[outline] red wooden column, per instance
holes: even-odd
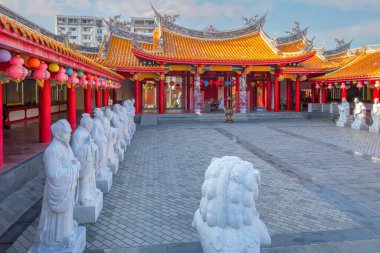
[[[46,79],[48,80],[45,80],[42,88],[40,88],[39,114],[40,123],[39,126],[39,142],[42,143],[49,143],[51,140],[51,92],[50,79]]]
[[[326,94],[327,96],[327,91],[325,86],[323,86],[322,88],[321,86],[322,94],[322,103],[326,103],[327,101],[326,96],[327,98]]]
[[[84,107],[85,113],[91,114],[91,86],[88,85],[85,89],[84,92]]]
[[[296,112],[300,112],[301,110],[301,85],[299,77],[296,78],[295,93],[295,110]]]
[[[98,87],[96,87],[95,94],[95,106],[96,108],[100,108],[101,106],[101,89]]]
[[[267,73],[266,76],[266,83],[267,81],[266,88],[266,103],[267,111],[271,111],[271,106],[272,105],[271,101],[272,103],[271,99],[272,101],[271,94],[271,77],[270,73]],[[264,90],[264,85],[263,88]]]
[[[288,79],[287,82],[287,94],[286,109],[287,111],[291,111],[292,105],[292,80]]]
[[[373,87],[373,102],[374,104],[374,100],[377,98],[379,98],[379,90],[376,86],[374,89]]]
[[[280,108],[280,85],[278,79],[278,73],[275,73],[274,78],[274,112],[279,112]]]
[[[1,126],[0,129],[0,165],[1,167],[4,163],[4,152],[3,145],[4,147],[3,134],[3,126]],[[2,84],[0,81],[0,119],[3,120],[3,93]]]
[[[136,74],[134,78],[135,82],[135,103],[136,115],[142,114],[141,113],[141,88],[139,78],[138,74],[137,76]]]
[[[164,114],[164,104],[165,106],[164,99],[164,83],[165,77],[163,73],[160,74],[159,91],[159,114]]]
[[[187,87],[186,92],[186,103],[187,101],[186,108],[188,110],[190,110],[190,100],[191,92],[190,77],[190,73],[187,73],[187,76],[186,89]]]
[[[315,84],[311,84],[311,103],[315,103],[316,101],[315,96],[317,95],[315,94],[316,92]]]
[[[341,99],[346,98],[347,100],[347,90],[344,88],[342,88],[341,91]]]
[[[236,84],[235,88],[236,104],[236,111],[239,112],[240,112],[240,74],[238,73],[236,73]]]
[[[76,93],[75,86],[71,84],[71,88],[67,87],[68,101],[67,100],[68,114],[68,120],[73,132],[76,128]]]

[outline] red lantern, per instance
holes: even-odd
[[[328,89],[330,89],[330,91],[333,87],[332,83],[329,83],[328,85]]]
[[[11,78],[17,83],[24,79],[27,75],[28,74],[28,70],[22,66],[24,63],[24,59],[18,55],[17,56],[13,56],[10,61],[11,66],[10,67],[6,69],[6,74]]]
[[[363,88],[363,84],[360,80],[357,85],[358,90],[359,89]]]
[[[320,89],[320,84],[318,82],[315,86],[315,87],[317,90]]]
[[[179,83],[177,83],[176,86],[179,87],[182,85]]]
[[[174,86],[174,81],[170,81],[170,86]]]
[[[89,74],[87,74],[88,81],[88,85],[94,85],[95,81],[94,80],[94,76],[93,76]]]
[[[84,86],[85,86],[89,83],[88,82],[86,79],[86,75],[83,75],[80,80],[79,83],[79,85]]]
[[[213,85],[214,81],[213,80],[209,80],[209,85]]]
[[[43,87],[43,83],[45,79],[46,80],[50,78],[50,73],[51,72],[47,71],[48,65],[43,62],[41,62],[39,66],[38,65],[37,70],[34,71],[33,76],[36,80],[38,86]]]
[[[215,86],[218,86],[219,84],[220,83],[216,80],[214,83]]]
[[[66,73],[66,69],[62,67],[57,71],[59,72],[55,75],[54,79],[59,82],[62,83],[66,83],[68,80],[68,75],[64,74]]]
[[[345,89],[346,88],[346,84],[344,83],[345,82],[341,83],[341,89]]]
[[[26,65],[31,68],[35,68],[39,67],[41,63],[40,60],[34,57],[30,57],[27,61]]]

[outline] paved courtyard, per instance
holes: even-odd
[[[126,158],[114,180],[112,191],[104,196],[104,207],[97,224],[87,225],[87,249],[113,249],[165,244],[198,242],[197,234],[191,226],[193,215],[199,205],[204,173],[212,158],[228,155],[235,155],[253,163],[256,169],[260,170],[262,178],[257,205],[262,219],[268,227],[274,246],[281,246],[377,239],[380,235],[380,135],[348,129],[337,129],[331,121],[315,120],[286,120],[247,122],[231,124],[217,123],[175,123],[161,124],[155,127],[140,127],[126,153]],[[25,252],[33,243],[37,219],[11,247],[7,252]]]

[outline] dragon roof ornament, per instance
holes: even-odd
[[[152,10],[153,8],[155,18],[157,23],[161,23],[162,27],[167,29],[173,32],[187,36],[204,39],[231,39],[236,37],[243,36],[249,34],[253,32],[258,32],[263,26],[265,22],[266,18],[266,14],[253,22],[247,24],[246,26],[239,29],[229,30],[224,31],[204,30],[198,30],[184,27],[179,25],[167,18],[161,15],[152,5]]]
[[[336,44],[336,48],[332,50],[325,50],[324,53],[325,56],[329,56],[338,54],[346,52],[350,53],[351,44],[353,40],[347,42],[346,43],[344,39],[340,40],[339,39],[335,39]]]
[[[153,43],[153,38],[154,37],[145,35],[133,33],[129,31],[123,27],[116,25],[118,24],[113,24],[105,20],[104,20],[109,27],[113,34],[126,39],[133,41],[133,40],[141,42],[152,43]]]
[[[25,18],[19,15],[11,10],[0,4],[0,15],[2,14],[14,20],[19,23],[24,25],[37,32],[59,42],[63,42],[66,38],[63,36],[57,35],[40,26]]]
[[[300,29],[299,22],[295,21],[294,23],[294,27],[290,31],[286,31],[287,35],[288,33],[289,35],[282,37],[276,37],[272,39],[275,41],[276,45],[282,45],[287,44],[306,38],[307,33],[309,28],[309,26],[308,26],[302,30]]]

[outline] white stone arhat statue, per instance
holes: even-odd
[[[115,148],[116,150],[116,154],[118,155],[120,163],[121,162],[124,160],[124,154],[126,150],[127,146],[127,145],[123,136],[123,127],[121,124],[120,118],[119,117],[117,113],[112,112],[113,114],[111,121],[112,127],[116,128],[117,130],[117,136]]]
[[[339,106],[338,104],[339,114],[339,118],[336,124],[339,127],[349,127],[350,125],[350,106],[346,99],[347,98],[342,98],[342,102]]]
[[[132,118],[130,114],[128,109],[128,105],[127,101],[124,101],[123,104],[123,106],[121,106],[121,109],[127,122],[127,127],[129,138],[129,143],[127,144],[130,144],[131,140],[133,137],[134,132],[133,131],[133,126],[132,126],[134,123]]]
[[[121,106],[118,104],[116,104],[113,109],[114,109],[114,113],[115,113],[118,115],[121,122],[123,132],[123,136],[126,143],[128,145],[130,144],[131,136],[130,138],[128,127],[128,120],[125,116],[125,115],[122,110],[122,106]]]
[[[193,225],[198,232],[204,253],[260,253],[260,245],[271,245],[271,240],[265,224],[260,219],[259,214],[255,206],[255,201],[258,196],[258,185],[260,182],[260,174],[258,170],[254,169],[252,164],[237,157],[231,156],[226,156],[222,158],[213,158],[211,163],[205,173],[205,180],[202,187],[202,197],[199,208],[194,215]]]
[[[366,123],[366,109],[365,105],[361,102],[360,102],[358,98],[355,98],[354,100],[355,106],[353,114],[354,116],[354,120],[351,126],[352,129],[359,130],[368,130],[368,126]]]
[[[79,126],[73,134],[71,141],[71,145],[74,155],[79,161],[81,165],[81,168],[79,172],[79,180],[76,193],[76,204],[74,208],[74,218],[79,223],[95,223],[103,207],[103,194],[96,186],[96,168],[98,164],[98,148],[94,141],[91,137],[90,132],[93,125],[93,121],[90,115],[85,112],[82,116]]]
[[[372,107],[371,113],[373,124],[369,127],[369,131],[375,133],[380,133],[380,107],[379,98],[375,98],[374,101],[374,103]]]
[[[46,181],[43,196],[43,200],[40,218],[35,243],[32,247],[29,252],[83,252],[86,244],[86,231],[85,227],[79,227],[73,216],[73,211],[75,203],[75,193],[81,165],[77,159],[75,158],[70,146],[71,127],[67,120],[62,119],[51,125],[53,139],[49,146],[45,150],[43,158],[46,170]]]
[[[114,148],[117,138],[117,129],[112,127],[111,126],[111,122],[113,115],[113,113],[109,107],[107,107],[105,111],[105,115],[102,120],[103,122],[103,127],[104,127],[108,142],[107,150],[108,154],[108,165],[110,168],[113,174],[117,174],[119,167],[119,158],[117,154],[115,153]]]
[[[91,130],[91,136],[94,140],[98,147],[98,162],[96,176],[96,181],[97,187],[104,193],[108,193],[112,185],[112,173],[109,168],[107,164],[108,153],[107,152],[107,145],[108,141],[105,133],[102,121],[103,113],[100,108],[95,108],[94,113],[93,126]]]

